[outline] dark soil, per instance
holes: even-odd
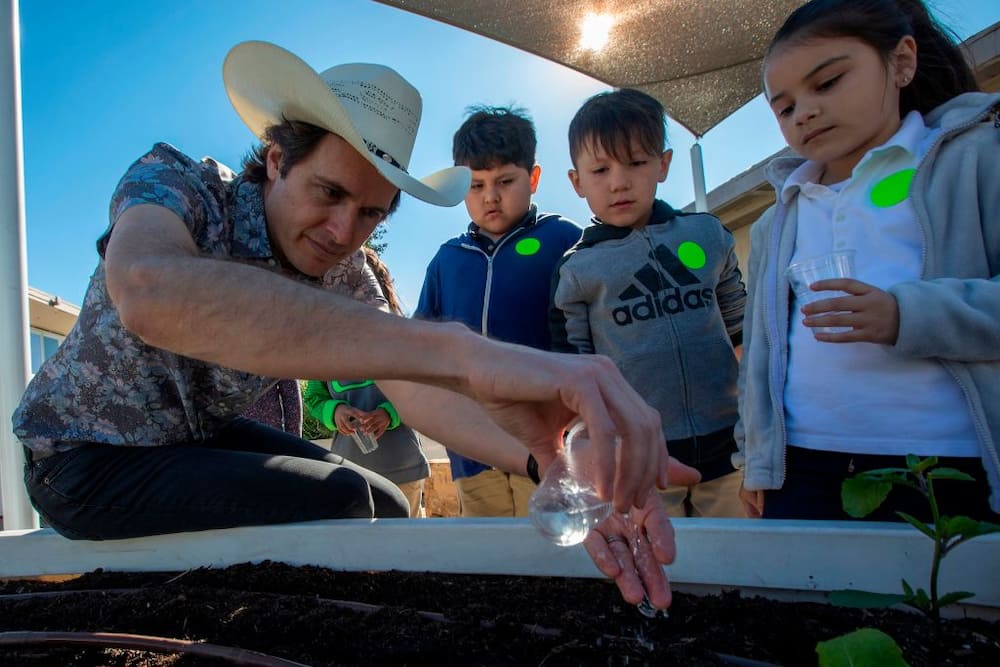
[[[97,571],[60,584],[23,580],[0,582],[0,631],[104,631],[189,639],[252,650],[309,665],[712,665],[723,664],[721,653],[791,666],[816,664],[815,643],[863,627],[877,627],[897,639],[910,665],[929,665],[924,620],[906,612],[849,610],[813,603],[778,603],[758,598],[742,599],[736,593],[704,597],[677,594],[668,618],[648,620],[622,601],[613,585],[602,580],[400,573],[344,573],[318,568],[268,563],[182,573],[128,574]],[[0,647],[0,666],[92,665],[224,665],[219,659],[112,649],[35,645]],[[941,665],[1000,666],[1000,624],[965,618],[947,623]],[[375,611],[359,611],[334,601],[354,601],[379,606]],[[55,596],[24,596],[37,591],[89,591]]]

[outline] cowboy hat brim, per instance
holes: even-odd
[[[306,122],[334,133],[344,139],[379,171],[390,183],[419,199],[438,206],[453,206],[463,200],[469,188],[471,175],[466,167],[449,167],[419,180],[370,152],[343,105],[319,75],[305,62],[285,49],[264,41],[249,41],[238,44],[229,51],[223,66],[223,76],[228,97],[237,113],[256,137],[262,138],[267,128],[287,120]]]

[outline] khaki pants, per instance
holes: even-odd
[[[398,484],[397,485],[403,493],[408,501],[410,510],[409,518],[419,518],[425,516],[422,512],[422,497],[424,485],[424,479]]]
[[[721,477],[689,487],[672,487],[661,493],[667,514],[673,517],[747,518],[738,494],[742,478],[742,472],[735,471]]]
[[[528,501],[535,488],[535,484],[528,478],[503,472],[499,470],[489,469],[470,477],[466,477],[456,480],[461,517],[526,517],[528,513]]]

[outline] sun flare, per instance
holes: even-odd
[[[588,13],[581,22],[581,35],[579,44],[581,49],[597,52],[601,51],[606,45],[609,39],[610,32],[614,24],[614,18],[608,14],[600,14]]]

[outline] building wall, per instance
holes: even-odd
[[[29,308],[31,371],[33,375],[38,369],[43,361],[51,355],[69,332],[75,323],[80,311],[79,307],[35,288],[29,287],[28,293],[29,301]]]

